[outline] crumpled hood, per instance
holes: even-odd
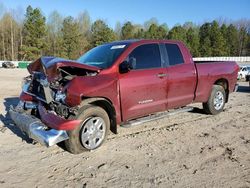
[[[74,60],[68,60],[61,58],[54,57],[48,56],[43,56],[45,57],[41,57],[30,64],[29,65],[27,68],[30,74],[31,74],[34,72],[41,72],[45,74],[47,76],[48,80],[55,80],[58,75],[58,69],[60,69],[62,67],[70,67],[77,68],[81,69],[95,72],[99,72],[100,70],[100,68],[92,66],[81,64],[78,62]]]

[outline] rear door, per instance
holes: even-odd
[[[196,72],[195,67],[192,61],[191,56],[188,51],[184,51],[185,47],[181,44],[169,43],[165,43],[166,54],[167,70],[167,76],[168,74],[167,81],[168,109],[173,108],[185,106],[193,101],[196,85]]]
[[[154,43],[152,44],[144,44],[135,48],[129,55],[126,59],[133,58],[136,60],[136,64],[133,70],[126,73],[120,74],[119,82],[120,90],[120,96],[121,106],[123,121],[143,116],[166,109],[166,93],[167,89],[166,68],[163,68],[162,64],[160,51],[158,43]]]

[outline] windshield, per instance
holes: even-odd
[[[83,64],[99,67],[99,68],[104,69],[108,68],[112,66],[116,60],[126,48],[127,48],[128,44],[123,43],[121,44],[107,44],[95,47],[86,53],[77,60],[78,61]]]

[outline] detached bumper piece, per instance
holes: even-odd
[[[69,138],[67,132],[64,130],[48,129],[46,125],[41,122],[38,118],[32,116],[11,108],[9,112],[11,118],[18,127],[31,138],[39,142],[39,143],[48,147],[68,139]]]

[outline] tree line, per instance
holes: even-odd
[[[183,41],[189,48],[194,57],[219,56],[250,56],[250,20],[244,19],[227,23],[220,22],[215,20],[211,22],[206,22],[201,25],[196,25],[191,22],[187,22],[182,25],[176,25],[169,30],[167,24],[159,24],[157,19],[153,18],[147,21],[142,25],[133,23],[129,21],[122,24],[118,21],[114,29],[110,28],[105,21],[99,19],[92,22],[90,17],[87,11],[82,12],[75,18],[70,16],[64,17],[56,11],[52,12],[47,18],[43,15],[40,9],[28,6],[23,20],[10,11],[4,13],[0,19],[0,60],[33,60],[43,55],[52,56],[57,56],[71,59],[75,59],[88,50],[98,45],[116,40],[139,39],[173,39]]]

